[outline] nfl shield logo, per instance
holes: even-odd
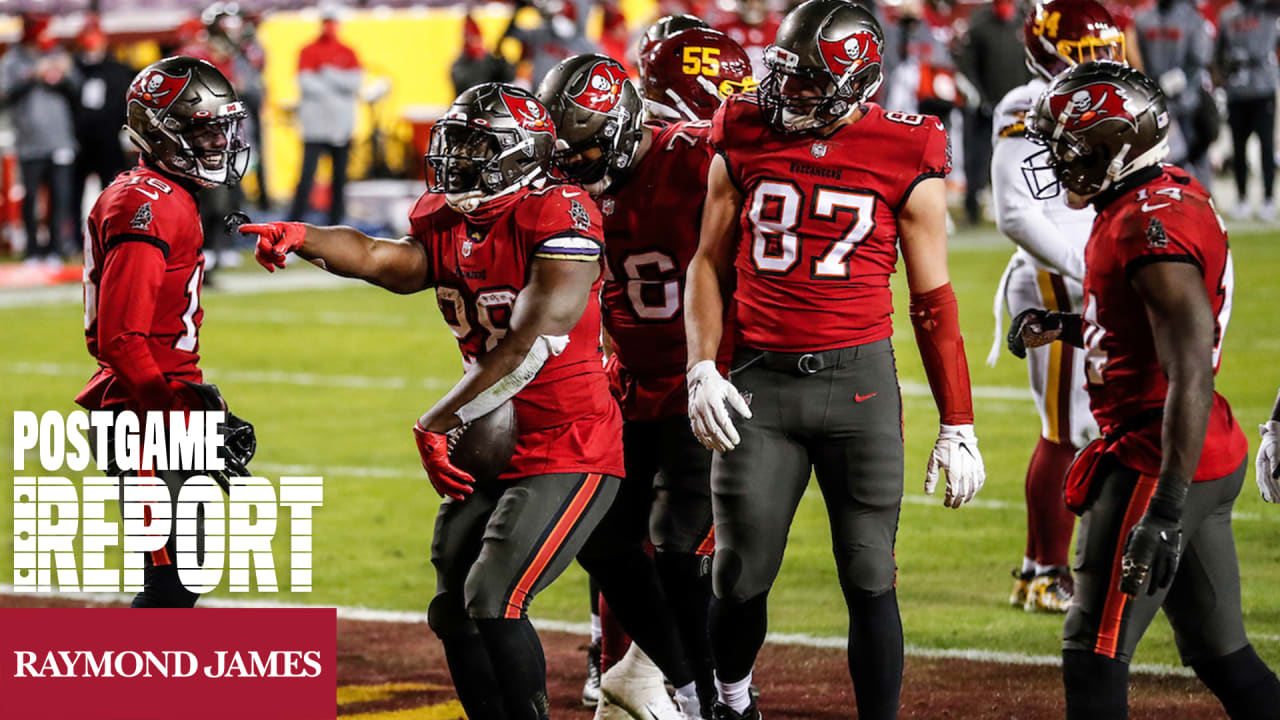
[[[814,158],[822,159],[827,154],[828,146],[824,143],[820,142],[816,142],[811,145],[810,151]]]
[[[469,257],[471,254],[473,245],[472,241],[469,239],[462,244],[461,251],[463,257]]]
[[[615,202],[613,198],[606,198],[602,200],[600,207],[603,215],[612,215],[615,208]]]

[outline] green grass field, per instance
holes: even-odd
[[[314,593],[253,596],[264,599],[424,611],[435,588],[428,548],[437,499],[420,468],[408,431],[413,421],[461,374],[456,347],[429,293],[407,298],[364,286],[335,289],[237,294],[206,292],[202,350],[207,379],[219,385],[237,413],[255,422],[260,444],[254,467],[260,475],[323,474],[326,499],[314,525]],[[1010,568],[1020,559],[1025,535],[1022,504],[1024,471],[1040,426],[1029,394],[990,392],[1001,399],[983,398],[981,388],[1026,389],[1025,369],[1007,353],[994,370],[983,365],[992,330],[991,296],[1011,248],[988,231],[955,239],[950,266],[959,300],[976,398],[977,428],[989,478],[977,505],[954,511],[921,494],[925,463],[936,432],[937,414],[930,396],[909,392],[906,401],[907,496],[898,539],[899,589],[908,644],[933,648],[973,648],[1052,655],[1058,653],[1061,616],[1028,615],[1006,607]],[[1280,306],[1280,233],[1233,234],[1237,286],[1219,384],[1256,448],[1256,424],[1265,418],[1280,381],[1280,320],[1275,309]],[[0,309],[5,342],[0,344],[0,405],[10,410],[72,410],[72,398],[94,367],[84,349],[78,303]],[[771,630],[843,637],[847,628],[830,552],[826,518],[815,484],[799,508],[783,570],[770,599]],[[1258,497],[1250,473],[1237,507],[1236,531],[1242,568],[1246,619],[1256,646],[1269,663],[1280,666],[1280,508],[1265,507]],[[533,604],[534,616],[579,621],[586,619],[586,578],[576,565]],[[925,381],[905,314],[905,289],[897,277],[898,361],[902,379],[921,387]],[[1138,662],[1176,664],[1171,633],[1160,618],[1139,651]],[[7,581],[12,550],[11,515],[0,512],[0,561]],[[11,454],[12,416],[7,413],[3,451]],[[11,472],[4,471],[4,494],[10,498]],[[277,568],[287,567],[287,553],[277,553]],[[287,273],[319,273],[307,265]]]

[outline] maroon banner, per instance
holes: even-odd
[[[336,717],[336,613],[335,609],[204,609],[39,608],[35,609],[0,609],[0,718],[135,720],[150,718],[273,720],[328,720]]]

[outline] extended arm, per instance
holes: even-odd
[[[708,190],[704,205],[698,249],[687,270],[684,312],[688,351],[687,367],[688,411],[693,432],[699,441],[709,449],[725,452],[732,450],[741,441],[729,412],[732,408],[744,418],[751,418],[750,409],[734,386],[718,372],[715,361],[723,332],[724,293],[730,282],[736,223],[743,199],[731,179],[724,159],[717,155],[712,161],[708,173]]]
[[[925,484],[926,494],[934,491],[941,470],[947,474],[945,505],[955,508],[972,499],[985,483],[985,471],[973,429],[973,415],[969,376],[959,324],[957,303],[949,281],[945,222],[946,206],[946,187],[943,178],[932,177],[919,182],[912,191],[898,217],[902,251],[911,295],[910,314],[919,350],[941,419],[939,436],[929,460]]]
[[[395,292],[407,294],[422,290],[429,286],[430,262],[424,246],[408,237],[399,239],[373,238],[352,228],[343,226],[320,227],[302,223],[280,222],[241,225],[239,230],[242,234],[259,236],[255,254],[257,261],[270,271],[285,267],[285,254],[294,252],[333,274],[361,279]]]
[[[1125,551],[1121,590],[1132,595],[1137,593],[1150,575],[1150,592],[1170,584],[1176,571],[1181,540],[1181,516],[1188,488],[1196,472],[1205,439],[1214,392],[1212,355],[1215,323],[1212,308],[1198,266],[1181,262],[1154,262],[1136,271],[1130,281],[1144,303],[1161,369],[1168,380],[1161,435],[1161,463],[1158,481],[1144,516],[1132,532]]]

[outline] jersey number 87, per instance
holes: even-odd
[[[876,196],[863,192],[825,187],[817,187],[807,217],[801,218],[801,209],[806,205],[803,191],[794,183],[777,180],[765,180],[756,185],[749,202],[748,217],[752,226],[752,257],[755,265],[762,274],[783,275],[790,273],[800,261],[800,237],[797,231],[805,218],[832,222],[840,213],[853,213],[851,222],[821,255],[812,259],[810,274],[813,279],[844,280],[850,279],[849,258],[859,244],[875,230],[874,216]]]

